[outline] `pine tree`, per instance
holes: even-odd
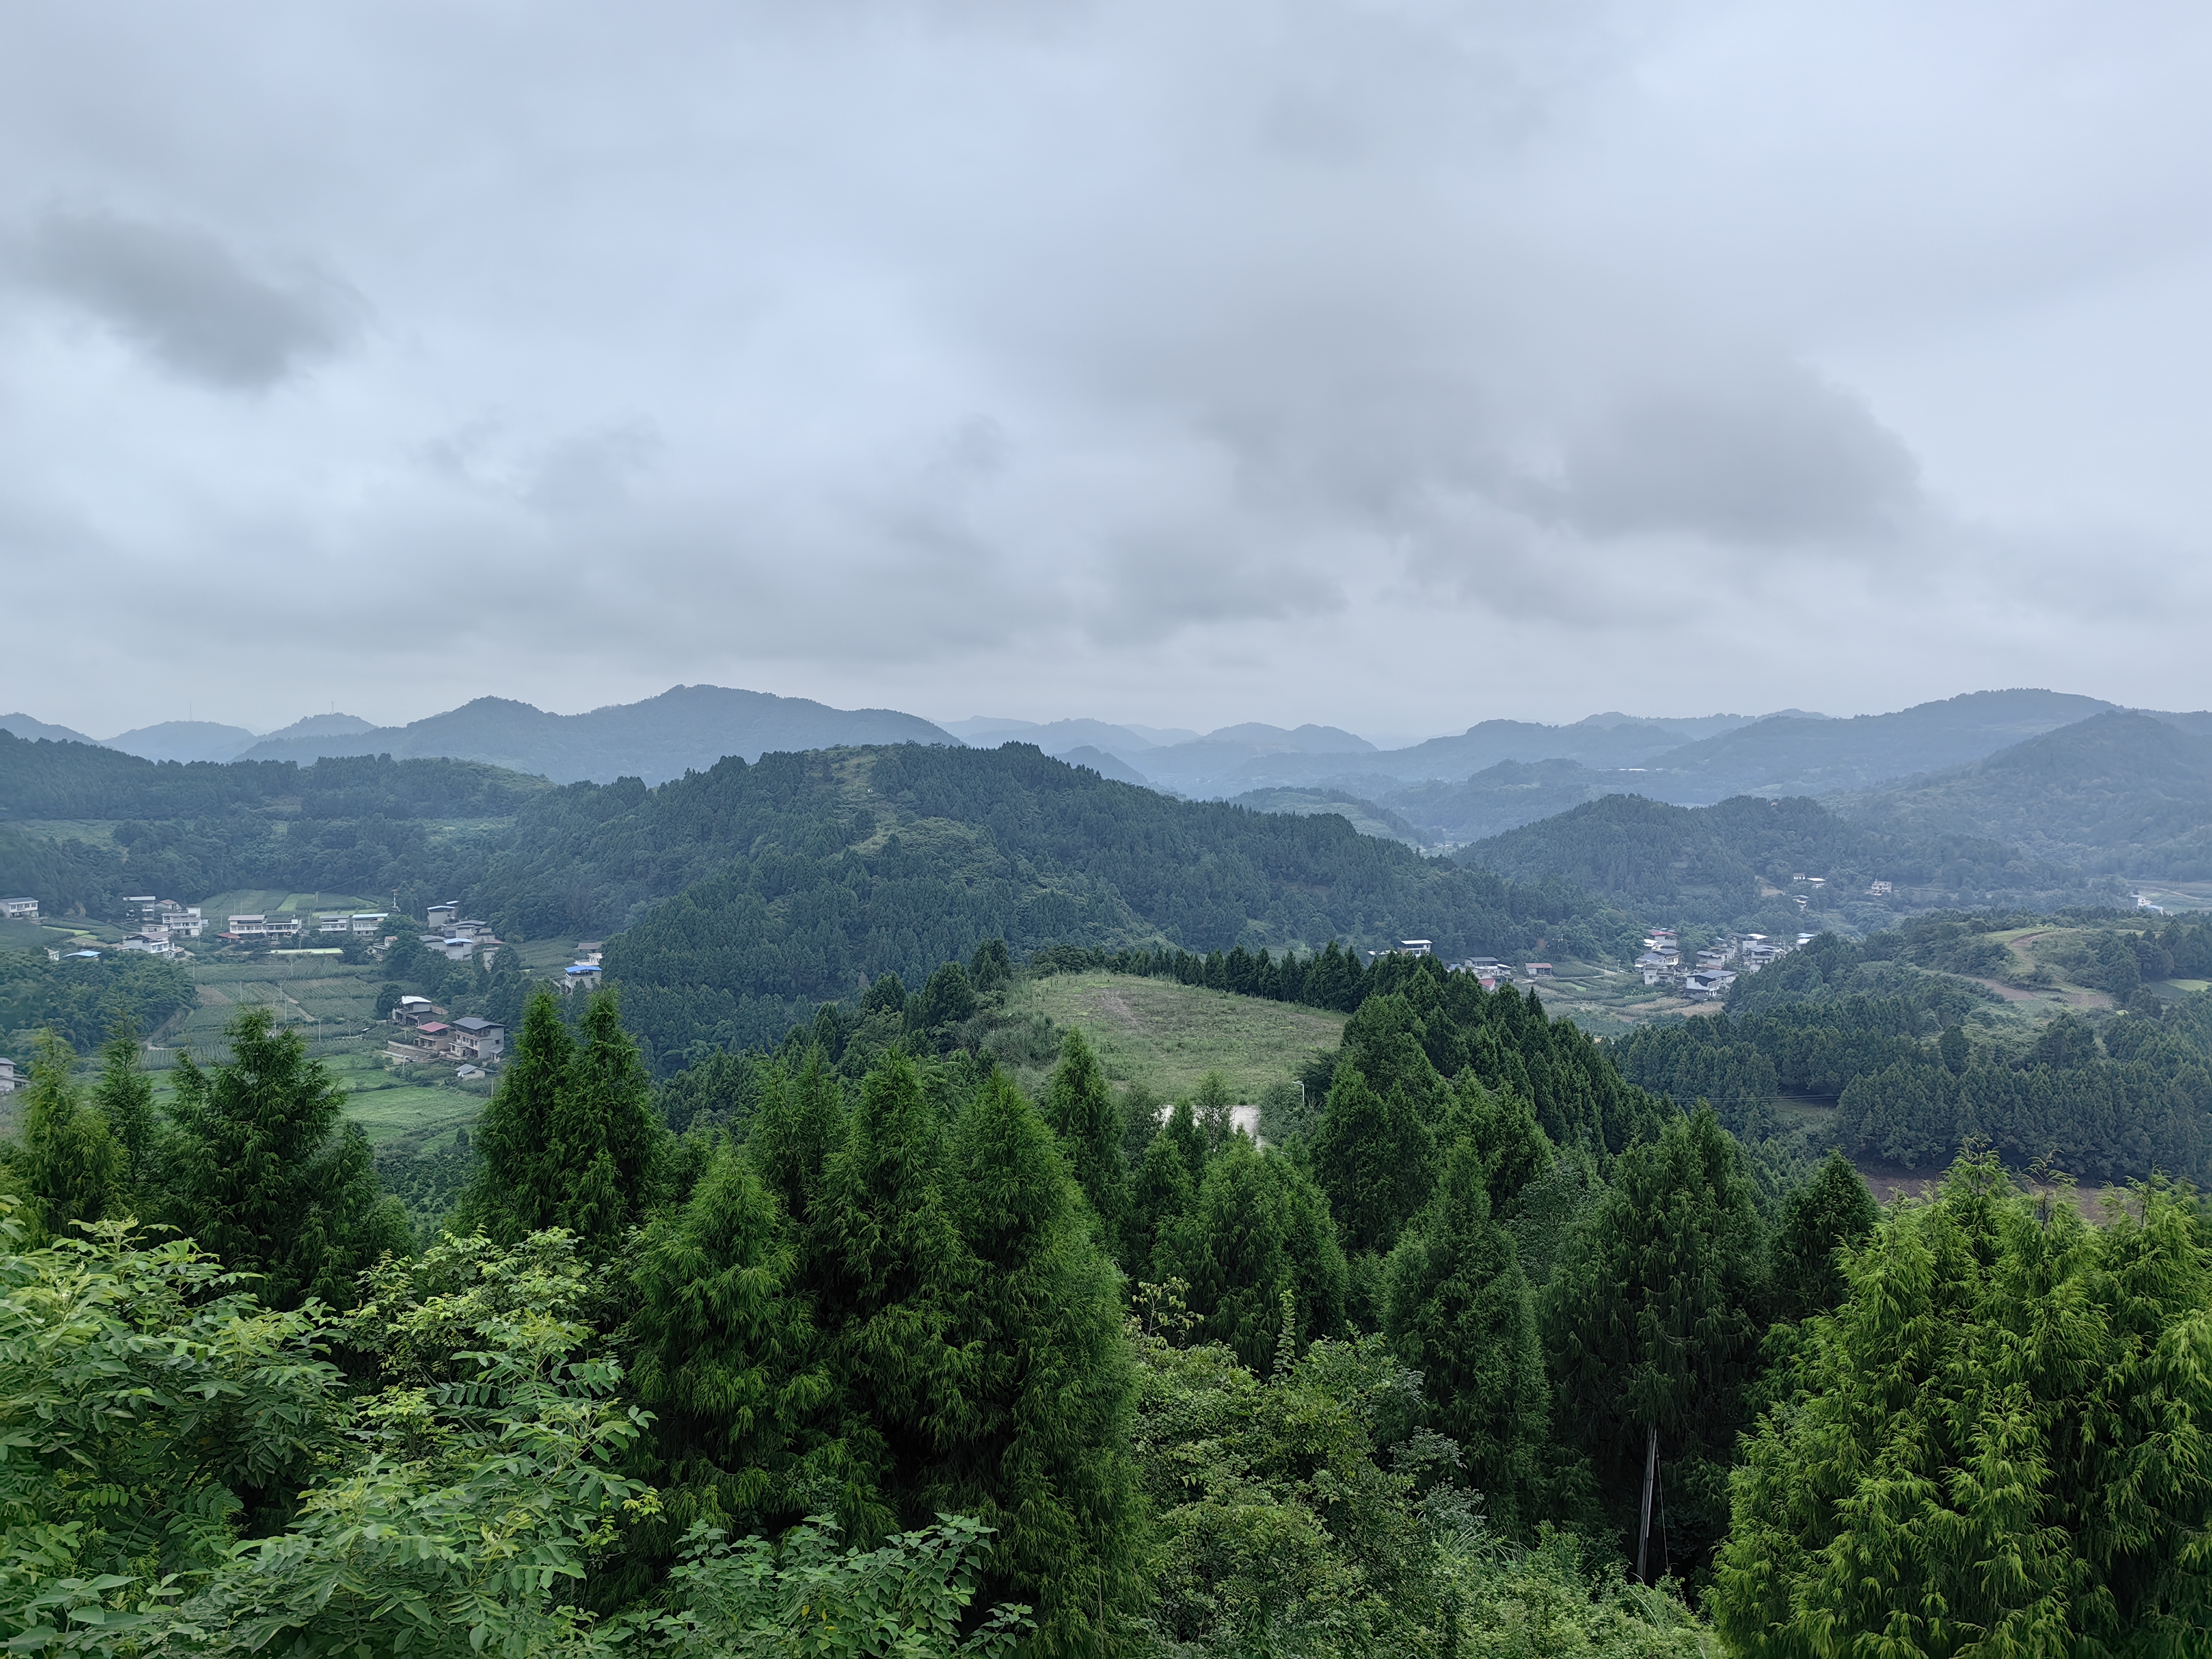
[[[127,1158],[102,1113],[84,1104],[73,1079],[76,1054],[58,1034],[49,1028],[38,1035],[32,1060],[29,1088],[21,1109],[21,1146],[15,1161],[26,1194],[34,1206],[38,1224],[48,1237],[78,1237],[70,1224],[106,1219],[124,1196]]]
[[[1435,1192],[1389,1259],[1383,1322],[1385,1334],[1404,1364],[1420,1372],[1438,1430],[1460,1443],[1469,1481],[1485,1495],[1489,1514],[1510,1532],[1532,1520],[1540,1451],[1547,1439],[1548,1392],[1533,1302],[1512,1241],[1493,1216],[1488,1187],[1490,1167],[1480,1146],[1462,1139],[1447,1152]]]
[[[1089,1200],[1098,1223],[1102,1244],[1110,1255],[1121,1259],[1129,1211],[1129,1176],[1122,1151],[1123,1123],[1100,1063],[1079,1031],[1069,1030],[1044,1100],[1044,1114],[1068,1153],[1079,1184]]]
[[[560,1224],[568,1197],[568,1184],[553,1156],[554,1123],[558,1103],[575,1057],[575,1048],[552,990],[542,987],[533,993],[526,1006],[516,1043],[477,1128],[477,1170],[458,1218],[465,1228],[480,1229],[502,1245],[515,1245],[532,1233]]]
[[[291,1310],[311,1296],[340,1308],[352,1304],[356,1277],[386,1251],[405,1249],[410,1238],[403,1209],[379,1193],[370,1147],[358,1126],[343,1121],[348,1093],[307,1050],[297,1030],[276,1030],[270,1010],[254,1007],[236,1017],[225,1030],[232,1058],[207,1070],[180,1055],[171,1115],[178,1131],[170,1221],[230,1267],[264,1276],[258,1291],[269,1304]]]
[[[707,1519],[733,1531],[775,1530],[799,1517],[791,1480],[808,1448],[809,1423],[830,1393],[807,1309],[792,1289],[797,1258],[776,1203],[741,1155],[724,1144],[680,1213],[659,1218],[646,1233],[633,1277],[636,1353],[630,1377],[640,1403],[652,1412],[663,1504],[656,1553],[663,1553],[696,1522]]]
[[[975,1366],[963,1393],[972,1414],[936,1458],[919,1496],[929,1509],[970,1514],[998,1528],[991,1564],[994,1582],[978,1600],[1020,1599],[1037,1608],[1039,1651],[1076,1656],[1118,1653],[1127,1617],[1142,1601],[1143,1519],[1128,1455],[1134,1382],[1123,1336],[1116,1275],[1093,1239],[1090,1217],[1052,1133],[1004,1073],[993,1073],[963,1115],[952,1158],[956,1221],[977,1272],[952,1321],[949,1339]]]
[[[593,995],[582,1019],[583,1036],[554,1102],[550,1162],[564,1190],[556,1217],[590,1249],[611,1250],[625,1228],[642,1223],[653,1170],[666,1133],[653,1107],[651,1083],[635,1043],[621,1023],[618,994],[611,988]]]

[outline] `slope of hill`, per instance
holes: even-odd
[[[653,784],[711,766],[727,755],[756,760],[762,753],[873,743],[954,743],[950,734],[916,716],[881,709],[840,710],[805,699],[702,685],[678,687],[635,704],[610,706],[573,716],[550,714],[522,702],[489,696],[400,727],[274,739],[254,745],[242,758],[309,762],[325,756],[388,753],[398,758],[437,756],[478,761],[562,781],[608,782],[634,775]]]
[[[191,720],[172,720],[132,730],[100,741],[106,747],[152,761],[224,763],[235,758],[258,742],[257,735],[246,728],[214,722]]]
[[[1522,881],[1570,882],[1657,921],[1726,922],[1748,916],[1773,890],[1789,888],[1794,875],[1820,875],[1823,902],[1865,891],[1876,878],[1893,883],[1899,903],[1956,905],[2057,899],[2077,903],[2090,896],[2080,872],[2031,858],[2011,846],[1966,834],[1894,834],[1842,817],[1806,797],[1733,798],[1711,807],[1688,808],[1631,795],[1608,795],[1561,814],[1476,842],[1454,855],[1461,861]]]
[[[1395,811],[1341,789],[1260,789],[1231,798],[1231,803],[1259,811],[1292,814],[1333,813],[1347,820],[1361,833],[1420,847],[1426,840],[1417,828]]]
[[[1889,714],[1839,720],[1778,715],[1677,750],[1653,760],[1646,793],[1681,804],[1707,804],[1737,793],[1807,794],[1866,787],[1879,781],[1978,760],[2007,746],[2112,708],[2100,700],[2036,689],[1972,693]]]
[[[544,937],[632,924],[606,945],[608,973],[624,988],[629,1017],[665,1055],[707,1036],[720,1042],[774,1040],[818,1000],[848,999],[885,970],[917,976],[996,936],[1020,952],[1054,942],[1116,946],[1164,941],[1192,951],[1319,946],[1332,938],[1373,946],[1417,933],[1449,954],[1504,953],[1542,945],[1566,955],[1618,947],[1626,923],[1568,889],[1522,887],[1360,834],[1335,815],[1267,815],[1223,804],[1179,801],[1059,763],[1030,746],[986,750],[902,745],[732,760],[660,787],[572,786],[525,809],[507,849],[492,860],[464,898],[509,936]]]
[[[22,714],[0,714],[0,731],[28,741],[72,742],[88,744],[95,744],[97,740],[68,727],[46,723]]]
[[[1417,828],[1429,843],[1466,843],[1550,817],[1607,794],[1635,793],[1645,780],[1643,773],[1593,769],[1575,760],[1555,759],[1534,762],[1503,761],[1460,782],[1426,781],[1388,790],[1379,797],[1381,802]]]
[[[1838,810],[1862,822],[1903,833],[1989,835],[2016,842],[2033,854],[2096,871],[2185,879],[2212,873],[2212,738],[2193,735],[2177,720],[2131,711],[2110,711],[2033,738],[1978,762],[1835,801]]]

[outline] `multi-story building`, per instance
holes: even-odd
[[[36,921],[39,917],[39,901],[34,897],[25,896],[0,900],[0,920]]]

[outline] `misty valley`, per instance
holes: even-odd
[[[1335,728],[956,721],[684,685],[650,701],[567,717],[492,698],[400,727],[331,713],[272,734],[181,721],[100,741],[18,714],[0,719],[1,1622],[24,1653],[1055,1656],[2197,1653],[2212,1638],[2212,719],[2042,691],[1984,691],[1883,715],[1504,721],[1391,749]]]

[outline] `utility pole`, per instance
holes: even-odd
[[[1657,1462],[1657,1431],[1655,1424],[1650,1430],[1647,1449],[1647,1461],[1641,1499],[1637,1564],[1637,1575],[1639,1582],[1648,1584],[1651,1582],[1648,1571],[1648,1550],[1651,1524]]]

